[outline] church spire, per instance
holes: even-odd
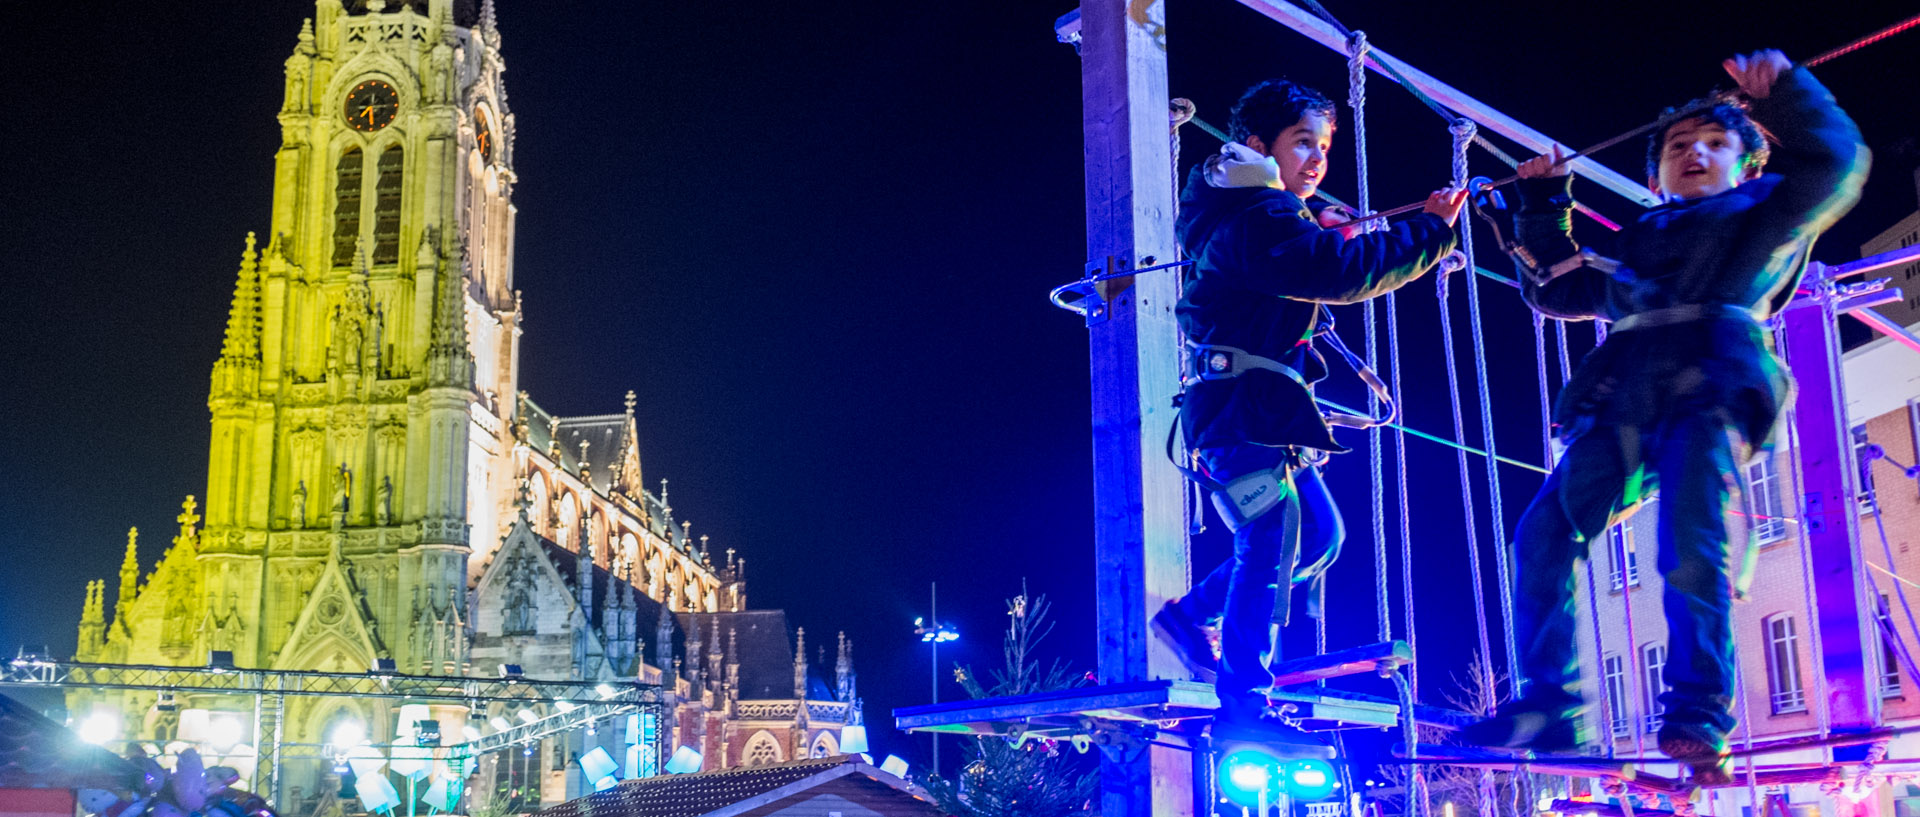
[[[806,658],[805,633],[804,627],[796,628],[796,640],[794,670],[794,695],[796,699],[805,699],[807,690],[806,680],[808,669],[808,663]]]
[[[465,247],[462,242],[459,247],[460,265],[443,269],[440,285],[436,298],[428,358],[429,380],[432,385],[464,388],[469,385],[469,355],[465,317],[465,268],[469,265]]]
[[[104,580],[94,580],[87,583],[82,617],[80,622],[76,656],[79,660],[91,660],[97,657],[104,640],[104,612],[103,608]]]
[[[119,574],[119,583],[117,600],[114,615],[114,624],[126,631],[130,626],[130,609],[136,595],[139,567],[137,548],[138,528],[129,528],[126,548]]]
[[[259,279],[255,232],[248,232],[233,296],[222,349],[222,359],[255,361],[259,354],[258,319]]]
[[[260,353],[259,318],[260,277],[255,233],[249,232],[238,272],[220,357],[214,368],[213,389],[215,396],[249,394],[256,388]]]

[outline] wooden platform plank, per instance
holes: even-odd
[[[1161,724],[1170,721],[1211,720],[1219,703],[1210,685],[1187,681],[1158,680],[1047,692],[1021,696],[953,702],[894,710],[896,727],[908,731],[1007,736],[1024,732],[1035,736],[1058,737],[1085,732],[1085,721]],[[1282,690],[1271,693],[1270,699],[1290,717],[1325,727],[1391,727],[1399,724],[1399,705],[1383,699],[1319,690]]]
[[[1378,672],[1383,664],[1396,669],[1412,662],[1412,649],[1406,642],[1395,640],[1286,661],[1272,667],[1276,688],[1308,683],[1323,679]]]
[[[1002,722],[1024,722],[1031,719],[1065,716],[1083,716],[1119,720],[1142,721],[1210,717],[1219,704],[1210,685],[1189,681],[1155,680],[1063,690],[1020,696],[963,701],[897,709],[895,713],[896,728],[911,731],[930,731],[945,726]],[[978,731],[967,729],[949,731]]]

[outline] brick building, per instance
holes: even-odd
[[[1733,608],[1739,684],[1735,713],[1742,721],[1733,743],[1813,735],[1822,731],[1822,682],[1808,563],[1796,520],[1799,492],[1793,434],[1784,431],[1773,451],[1745,465],[1728,521],[1737,569],[1748,569],[1743,541],[1754,539],[1749,591]],[[1581,618],[1578,637],[1592,733],[1622,756],[1655,753],[1668,634],[1661,606],[1657,498],[1595,545],[1589,570],[1579,573],[1576,596]],[[1920,486],[1901,471],[1920,459],[1920,353],[1882,337],[1845,354],[1845,380],[1857,462],[1875,445],[1886,457],[1869,463],[1860,503],[1860,540],[1873,589],[1888,602],[1892,623],[1910,649],[1920,647],[1920,640],[1903,613],[1895,583],[1904,580],[1909,602],[1920,605]],[[1891,725],[1920,725],[1920,681],[1901,669],[1890,644],[1874,629],[1870,660],[1876,659],[1884,721]],[[1879,814],[1920,813],[1920,790],[1903,785],[1875,792]],[[1817,804],[1825,815],[1843,812],[1812,783],[1771,790],[1795,804]],[[1719,790],[1700,813],[1735,814],[1748,802],[1745,788]],[[1766,755],[1768,765],[1825,762],[1824,749]],[[1894,740],[1889,758],[1920,758],[1920,734]],[[1876,512],[1886,531],[1883,549]]]

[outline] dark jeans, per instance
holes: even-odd
[[[1643,492],[1658,488],[1658,568],[1665,582],[1663,604],[1670,637],[1664,678],[1671,689],[1660,696],[1667,721],[1710,725],[1726,733],[1736,724],[1731,712],[1734,688],[1728,536],[1723,517],[1737,472],[1734,437],[1719,419],[1704,413],[1674,419],[1648,433],[1604,427],[1583,434],[1573,442],[1519,522],[1514,545],[1516,626],[1522,670],[1530,684],[1520,707],[1572,718],[1583,710],[1576,645],[1575,566],[1578,557],[1605,558],[1602,549],[1614,546],[1604,538],[1608,522],[1620,512],[1632,480],[1639,477]]]
[[[1257,471],[1279,468],[1283,494],[1280,506],[1249,522],[1234,534],[1234,554],[1191,588],[1177,603],[1195,621],[1220,622],[1221,664],[1217,689],[1224,695],[1244,695],[1271,687],[1273,677],[1266,665],[1279,657],[1272,624],[1287,624],[1293,583],[1314,577],[1338,553],[1345,531],[1332,497],[1315,467],[1296,466],[1294,455],[1288,450],[1257,445],[1201,451],[1202,461],[1212,479],[1224,483]],[[1279,582],[1283,569],[1292,581]]]

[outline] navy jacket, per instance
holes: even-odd
[[[1522,291],[1529,305],[1553,318],[1618,320],[1635,314],[1680,305],[1732,305],[1761,320],[1778,312],[1792,298],[1815,239],[1858,201],[1870,157],[1857,128],[1806,69],[1797,68],[1779,78],[1767,98],[1752,101],[1750,116],[1779,141],[1764,175],[1718,195],[1651,208],[1617,234],[1609,256],[1623,265],[1611,275],[1583,267],[1541,284],[1530,279]],[[1584,359],[1556,404],[1555,421],[1563,438],[1573,436],[1596,424],[1650,428],[1679,412],[1714,412],[1754,444],[1765,444],[1791,393],[1791,383],[1758,322],[1734,315],[1616,332]],[[1579,251],[1569,232],[1570,178],[1521,181],[1522,207],[1515,217],[1517,238],[1537,263],[1549,266]]]
[[[1318,305],[1356,303],[1396,289],[1423,274],[1457,246],[1454,230],[1437,216],[1424,214],[1350,240],[1317,224],[1305,203],[1287,191],[1265,187],[1217,188],[1208,183],[1205,162],[1194,169],[1183,192],[1175,231],[1194,267],[1187,272],[1176,314],[1189,342],[1230,346],[1287,363],[1313,383],[1326,375],[1325,364],[1310,346]],[[1184,392],[1180,416],[1190,447],[1203,449],[1245,444],[1307,447],[1333,451],[1347,450],[1334,441],[1309,389],[1273,371],[1257,370],[1232,379],[1199,382]]]

